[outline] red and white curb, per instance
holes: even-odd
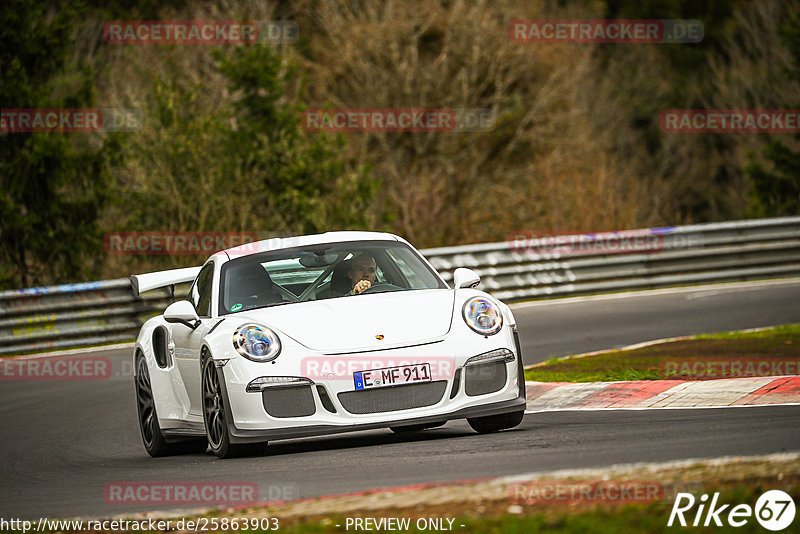
[[[698,408],[800,404],[800,376],[774,376],[770,377],[755,377],[694,381],[677,380],[573,383],[555,382],[526,382],[527,398],[527,413],[563,410],[571,410],[679,408]]]

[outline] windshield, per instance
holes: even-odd
[[[230,261],[222,267],[220,283],[221,293],[219,314],[223,315],[236,312],[290,303],[345,297],[354,299],[363,294],[424,289],[443,289],[447,287],[430,267],[424,263],[414,250],[404,243],[383,241],[379,242],[357,242],[317,245],[257,254]]]

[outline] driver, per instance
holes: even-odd
[[[350,294],[355,295],[360,293],[370,288],[376,282],[376,263],[373,257],[367,254],[361,254],[353,258],[348,274],[350,280],[350,284],[353,288]]]

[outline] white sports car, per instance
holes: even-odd
[[[335,232],[316,235],[261,241],[215,253],[202,266],[130,276],[136,293],[193,281],[187,299],[171,303],[162,314],[147,321],[140,330],[133,353],[139,422],[146,451],[152,456],[204,451],[208,446],[220,458],[252,453],[271,440],[389,427],[396,432],[415,431],[442,425],[448,420],[464,418],[480,434],[515,427],[522,421],[525,405],[523,366],[514,318],[509,307],[477,288],[479,276],[469,269],[455,269],[453,290],[417,250],[397,235],[368,232]]]

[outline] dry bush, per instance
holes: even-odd
[[[705,106],[714,109],[797,109],[800,105],[800,82],[788,74],[797,69],[791,54],[779,34],[779,29],[799,8],[797,3],[789,0],[767,0],[760,2],[744,3],[733,17],[741,32],[734,38],[729,38],[724,45],[727,58],[712,57],[709,66],[712,76],[713,92],[701,95]],[[743,212],[749,204],[750,179],[740,171],[753,157],[757,157],[768,136],[764,134],[728,134],[733,138],[735,145],[723,163],[730,174],[736,176],[735,185],[727,192],[731,202],[739,212]],[[775,134],[778,139],[797,150],[800,145],[791,135]]]
[[[494,130],[477,133],[354,133],[349,136],[354,157],[372,163],[386,184],[385,193],[397,217],[391,228],[424,246],[499,240],[520,229],[547,231],[619,229],[657,222],[659,198],[622,163],[599,128],[615,128],[613,121],[597,124],[592,114],[615,103],[597,99],[592,45],[516,43],[507,36],[511,19],[595,17],[599,14],[577,8],[544,13],[542,3],[499,1],[468,2],[464,1],[360,3],[355,4],[330,0],[315,3],[312,45],[306,67],[313,82],[312,104],[337,108],[395,108],[414,107],[491,108],[497,119]],[[626,121],[626,105],[608,110],[619,121]]]
[[[779,34],[779,29],[789,18],[790,13],[800,9],[796,2],[785,0],[764,0],[760,2],[745,2],[735,13],[733,19],[740,32],[726,40],[724,47],[726,57],[713,56],[709,61],[709,69],[713,76],[713,93],[702,95],[705,106],[729,109],[777,109],[796,106],[800,100],[800,83],[787,77],[787,73],[796,70],[791,54]]]
[[[708,54],[708,63],[698,64],[696,73],[681,73],[669,68],[658,47],[692,45],[650,45],[631,48],[625,56],[617,56],[609,64],[607,72],[592,75],[597,91],[597,104],[592,109],[593,121],[602,125],[603,141],[628,167],[638,183],[651,192],[645,206],[651,213],[649,224],[658,223],[674,224],[741,218],[748,203],[749,182],[742,170],[751,152],[764,144],[764,137],[752,134],[723,134],[657,133],[643,140],[641,128],[631,128],[637,118],[657,124],[659,112],[670,108],[693,109],[764,109],[791,108],[798,95],[798,85],[786,76],[792,60],[779,35],[778,29],[787,12],[788,1],[768,0],[755,3],[744,2],[734,11],[730,24],[738,29],[721,44],[722,54]],[[649,109],[649,116],[637,117],[633,109]],[[681,89],[679,79],[689,85]]]

